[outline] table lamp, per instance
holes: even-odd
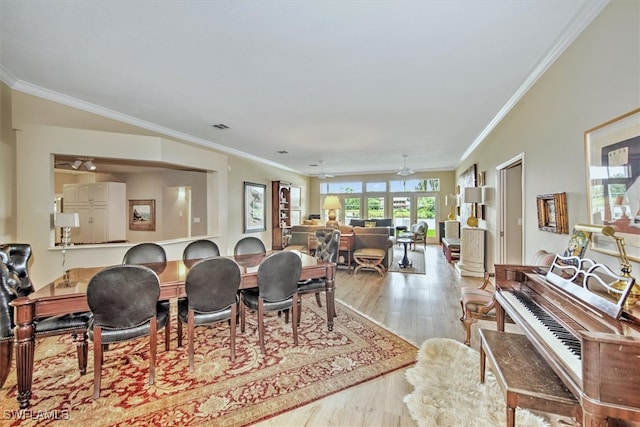
[[[453,194],[450,194],[445,196],[445,205],[450,207],[450,214],[448,215],[448,219],[450,220],[454,220],[456,219],[455,208],[457,205],[457,196]]]
[[[329,210],[328,215],[328,221],[326,222],[326,226],[332,228],[338,228],[339,224],[336,219],[337,217],[335,209],[342,209],[341,203],[337,196],[327,196],[324,200],[323,209]]]
[[[477,227],[478,225],[477,211],[476,204],[478,203],[482,203],[482,187],[465,187],[464,192],[464,202],[467,203],[472,204],[472,214],[467,220],[467,225],[470,227]]]
[[[63,232],[62,239],[63,248],[62,253],[62,267],[63,271],[64,283],[69,283],[68,273],[65,269],[66,253],[66,249],[71,242],[71,228],[76,228],[80,226],[78,213],[59,213],[55,215],[55,226],[61,228]]]

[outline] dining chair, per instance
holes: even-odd
[[[131,247],[126,252],[123,258],[122,264],[145,265],[153,270],[160,275],[166,266],[167,257],[164,248],[156,243],[147,242],[145,243],[141,243]]]
[[[30,244],[0,244],[0,288],[0,388],[4,385],[9,373],[13,357],[14,333],[15,324],[14,317],[14,308],[10,303],[17,298],[27,296],[34,291],[28,272],[28,263],[32,253]],[[81,374],[86,374],[88,348],[87,341],[87,328],[90,317],[90,312],[81,312],[71,314],[38,318],[34,320],[35,338],[57,335],[70,334],[77,347],[78,368]]]
[[[316,243],[315,258],[325,262],[336,263],[340,240],[341,231],[337,229],[321,229],[316,231]],[[320,293],[325,290],[325,278],[315,278],[298,282],[298,293],[300,297],[309,293],[315,293],[317,305],[321,307]]]
[[[151,269],[157,274],[161,274],[166,267],[167,262],[166,253],[163,247],[155,243],[149,242],[136,244],[127,250],[123,258],[122,264],[137,265],[143,265]],[[165,349],[167,352],[170,348],[170,322],[167,322],[165,326]],[[157,302],[158,306],[158,311],[170,310],[170,300],[161,300]]]
[[[266,354],[264,339],[264,311],[279,311],[291,309],[293,316],[291,321],[295,345],[298,345],[297,327],[298,311],[301,307],[298,295],[298,283],[302,268],[302,264],[300,256],[294,252],[284,251],[273,253],[265,258],[258,267],[257,276],[258,289],[245,289],[241,291],[241,331],[245,332],[246,308],[257,311],[260,347],[263,354]]]
[[[149,340],[149,385],[154,384],[157,340],[157,331],[169,322],[169,311],[167,306],[157,304],[160,293],[160,282],[157,274],[147,266],[130,264],[106,267],[92,277],[87,285],[87,301],[93,316],[88,329],[89,339],[94,342],[94,400],[99,397],[101,389],[101,374],[104,355],[104,346],[110,344],[148,336]]]
[[[221,257],[211,257],[196,262],[188,272],[185,283],[186,298],[178,300],[178,347],[182,346],[182,323],[187,324],[189,371],[194,372],[194,343],[195,327],[214,324],[220,322],[230,320],[230,346],[231,362],[235,361],[235,345],[238,292],[241,280],[241,273],[238,264],[229,258]]]
[[[204,239],[200,239],[191,242],[186,246],[183,252],[183,262],[189,267],[199,260],[220,255],[220,251],[218,245],[212,241]]]
[[[258,238],[252,236],[248,236],[239,240],[236,244],[234,248],[234,255],[262,254],[266,252],[266,248],[263,242]]]

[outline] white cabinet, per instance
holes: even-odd
[[[101,182],[100,183],[78,184],[65,184],[63,188],[63,212],[78,212],[80,220],[80,227],[72,229],[71,243],[100,243],[126,240],[127,209],[126,202],[126,183]]]
[[[478,228],[462,228],[460,242],[460,261],[456,264],[456,268],[462,276],[483,277],[485,272],[485,240],[486,230]]]

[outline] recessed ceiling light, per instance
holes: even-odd
[[[220,123],[218,124],[213,124],[212,127],[222,130],[227,129],[230,127],[224,124]]]

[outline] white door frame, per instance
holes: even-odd
[[[524,203],[524,175],[525,163],[524,152],[520,154],[496,167],[497,187],[497,222],[498,228],[497,232],[498,238],[498,244],[496,248],[497,253],[495,255],[496,263],[506,263],[507,237],[508,230],[506,225],[507,213],[507,195],[505,190],[506,186],[506,170],[519,164],[521,165],[521,180],[520,184],[521,192],[521,202],[522,210],[520,217],[522,222],[521,227],[521,239],[522,243],[521,248],[521,258],[524,258],[525,248],[525,228]]]

